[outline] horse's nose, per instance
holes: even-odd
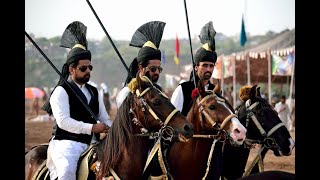
[[[186,138],[191,138],[192,137],[194,132],[193,131],[193,124],[189,123],[186,123],[183,128],[186,133]]]
[[[233,132],[233,133],[235,137],[236,140],[237,138],[237,141],[243,141],[246,137],[246,129],[236,128],[235,128]]]

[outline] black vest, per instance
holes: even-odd
[[[70,88],[69,87],[65,82],[61,86],[65,89],[69,97],[70,117],[78,121],[83,121],[81,122],[95,124],[97,123],[95,119],[93,118],[89,112]],[[85,134],[77,134],[66,131],[58,127],[57,123],[55,121],[53,128],[52,136],[53,134],[55,140],[62,140],[64,139],[76,141],[88,144],[90,144],[92,137],[92,133],[91,135]],[[85,85],[88,89],[91,95],[91,99],[88,105],[87,100],[85,96],[80,89],[73,81],[69,81],[69,83],[74,90],[76,92],[83,102],[87,103],[87,104],[91,110],[95,115],[96,117],[99,112],[98,91],[95,87],[94,87],[88,84]]]
[[[184,98],[182,111],[181,113],[185,116],[187,116],[188,113],[191,108],[192,104],[192,92],[195,88],[194,83],[193,81],[189,81],[179,84],[181,85]],[[209,80],[209,85],[208,90],[213,90],[215,86],[214,85],[210,83],[210,81]]]

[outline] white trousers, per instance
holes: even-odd
[[[50,174],[50,179],[55,179],[58,177],[59,180],[76,180],[76,173],[78,161],[80,156],[89,146],[87,144],[69,140],[54,140],[52,139],[49,143],[49,145],[47,154],[47,164],[46,164],[49,170]]]

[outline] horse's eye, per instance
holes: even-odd
[[[211,110],[215,110],[217,108],[213,105],[210,105],[209,108]]]
[[[160,106],[160,99],[156,99],[153,101],[153,105],[158,106]]]

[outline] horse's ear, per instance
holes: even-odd
[[[206,95],[205,88],[202,82],[202,80],[201,78],[198,82],[197,87],[198,85],[198,90],[201,97],[204,97]]]
[[[217,82],[215,86],[213,91],[218,94],[222,94],[221,87],[220,86],[220,82],[218,78],[217,81]]]
[[[256,91],[257,85],[256,85],[252,86],[252,88],[250,90],[250,94],[249,92],[250,95],[250,99],[255,99],[256,97]]]
[[[257,87],[256,92],[256,97],[261,97],[260,88],[261,87]]]

